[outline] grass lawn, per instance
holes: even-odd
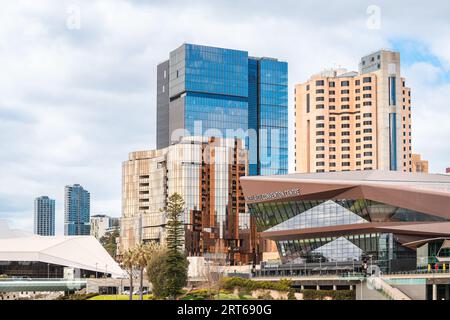
[[[90,298],[89,300],[129,300],[129,295],[101,295]],[[144,295],[144,300],[148,300],[152,299],[152,295]],[[133,295],[133,300],[139,300],[139,295]]]

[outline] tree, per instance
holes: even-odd
[[[111,231],[106,233],[105,235],[101,237],[100,242],[107,252],[115,259],[116,257],[117,246],[116,239],[117,238],[119,237],[119,233],[118,229],[115,229]]]
[[[123,254],[123,259],[122,264],[123,266],[129,274],[130,282],[130,286],[129,299],[132,300],[133,298],[133,271],[135,264],[135,255],[133,250],[129,249]]]
[[[180,291],[187,283],[187,277],[188,261],[183,251],[182,253],[184,241],[184,228],[182,219],[182,215],[185,210],[183,198],[178,193],[174,193],[169,197],[166,209],[166,213],[167,223],[166,225],[167,239],[166,238],[167,248],[166,269],[165,274],[166,280],[165,291],[168,297],[174,298],[178,295]]]
[[[216,289],[217,295],[217,299],[219,299],[221,286],[222,281],[223,281],[226,263],[226,250],[223,241],[218,240],[215,246],[214,252],[208,255],[209,259],[205,259],[205,263],[203,271],[203,274],[207,282],[209,294],[210,299],[213,295],[213,290]]]
[[[140,300],[143,300],[143,284],[144,270],[147,265],[148,260],[149,250],[146,245],[140,244],[139,244],[133,249],[134,257],[134,262],[140,273],[140,284],[139,288],[140,296]]]
[[[149,252],[147,268],[147,274],[149,281],[152,285],[152,293],[155,298],[164,298],[167,296],[166,287],[166,268],[167,248],[164,246],[155,243],[149,248]]]

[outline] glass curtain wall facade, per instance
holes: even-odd
[[[316,200],[287,201],[254,203],[248,204],[250,212],[255,215],[258,231],[262,232],[294,230],[347,225],[374,222],[383,222],[402,221],[407,222],[448,221],[444,218],[435,216],[366,199],[346,200]],[[352,232],[338,236],[329,236],[318,231],[314,236],[305,235],[294,240],[277,241],[277,247],[283,263],[337,263],[360,264],[371,259],[373,263],[378,265],[384,272],[403,270],[412,270],[416,268],[416,251],[402,246],[396,234],[379,232],[373,233],[358,233]]]
[[[157,117],[158,121],[157,140],[158,147],[167,147],[171,143],[177,142],[181,136],[199,136],[223,138],[237,138],[245,141],[246,147],[249,151],[250,175],[265,174],[287,174],[287,100],[287,63],[267,58],[253,58],[248,56],[248,52],[244,51],[189,44],[185,44],[170,53],[170,59],[158,65],[158,86]],[[168,131],[158,128],[170,128]]]
[[[34,204],[34,233],[38,235],[47,236],[55,236],[55,200],[51,199],[47,196],[43,196],[35,199]]]
[[[74,235],[90,235],[90,193],[80,185],[76,184],[74,185],[65,187],[65,217],[64,234],[69,236]]]
[[[122,252],[139,243],[155,241],[164,243],[166,218],[162,210],[166,206],[168,197],[174,193],[180,194],[184,198],[186,208],[183,218],[185,226],[185,250],[189,256],[201,256],[207,253],[214,253],[219,249],[225,251],[231,264],[252,261],[252,250],[255,245],[255,234],[244,230],[250,230],[252,225],[246,207],[239,178],[248,174],[248,152],[240,140],[197,137],[184,137],[180,142],[164,149],[131,153],[129,160],[123,163],[123,188],[122,193],[123,213],[121,229],[120,248]]]

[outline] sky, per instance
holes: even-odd
[[[56,234],[63,233],[64,185],[79,183],[91,192],[91,214],[104,213],[114,216],[121,215],[121,165],[131,151],[155,149],[156,111],[156,65],[169,57],[169,52],[185,42],[245,50],[251,55],[274,57],[289,62],[289,108],[293,116],[293,88],[296,83],[304,82],[313,74],[330,67],[344,67],[350,70],[357,70],[360,57],[382,48],[400,50],[402,62],[401,71],[412,91],[412,108],[413,152],[430,161],[430,172],[442,173],[450,164],[450,2],[446,0],[425,3],[421,1],[366,1],[362,0],[314,1],[193,0],[189,1],[133,0],[17,0],[2,2],[0,13],[0,219],[6,219],[13,227],[31,231],[33,223],[33,199],[45,194],[56,200]]]

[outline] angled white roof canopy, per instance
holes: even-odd
[[[0,221],[0,261],[32,261],[48,263],[87,270],[110,274],[116,278],[125,277],[125,273],[116,262],[93,236],[40,236],[9,229],[6,223]]]

